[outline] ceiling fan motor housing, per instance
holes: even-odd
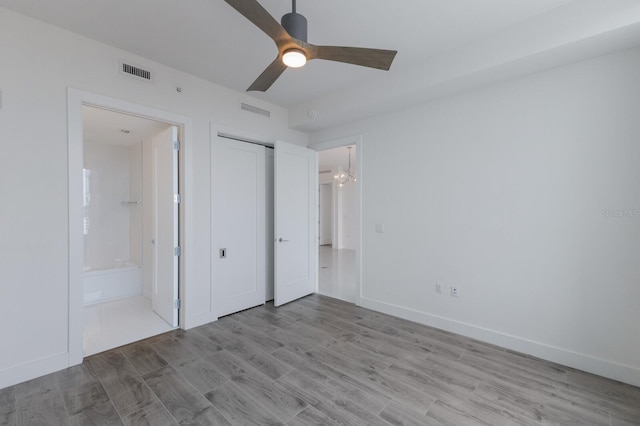
[[[302,15],[295,12],[284,14],[281,19],[281,25],[287,32],[293,38],[307,42],[307,19]]]

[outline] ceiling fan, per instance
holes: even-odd
[[[279,23],[255,0],[224,0],[231,6],[274,40],[278,49],[278,56],[262,73],[246,91],[266,91],[288,67],[302,67],[307,60],[321,59],[341,62],[384,70],[389,70],[397,51],[393,50],[374,49],[353,47],[319,46],[307,43],[307,20],[303,15],[296,13],[296,0],[292,0],[292,12],[284,15]]]

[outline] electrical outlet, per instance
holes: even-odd
[[[451,296],[454,297],[459,297],[459,288],[456,286],[451,286]]]
[[[442,288],[441,284],[437,282],[435,285],[435,292],[438,294],[442,294]]]

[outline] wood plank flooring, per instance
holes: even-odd
[[[317,295],[313,295],[276,309],[270,304],[225,317],[216,322],[187,331],[179,330],[89,357],[80,365],[0,391],[0,425],[299,425],[500,425],[577,424],[619,426],[640,424],[640,389],[562,366]]]

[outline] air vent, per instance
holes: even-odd
[[[149,82],[153,82],[153,75],[151,71],[131,64],[123,61],[120,64],[120,72],[125,75],[129,76]]]
[[[250,112],[261,115],[266,117],[270,117],[271,114],[270,111],[259,108],[245,103],[241,103],[241,109]]]

